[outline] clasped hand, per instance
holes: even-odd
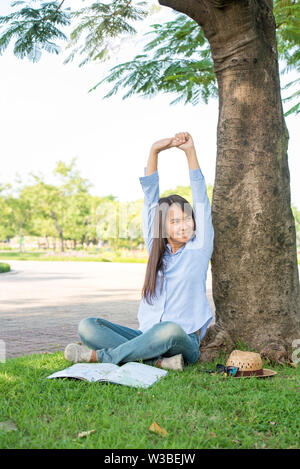
[[[157,152],[157,153],[164,150],[171,148],[176,147],[186,152],[194,148],[194,144],[193,140],[191,136],[188,132],[178,132],[180,133],[176,133],[174,137],[161,139],[153,143],[151,149]]]

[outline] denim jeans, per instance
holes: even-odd
[[[116,364],[142,360],[145,364],[154,365],[161,357],[169,357],[178,354],[182,354],[186,364],[197,362],[200,354],[199,346],[200,342],[199,336],[196,332],[188,334],[175,322],[167,321],[157,323],[151,328],[145,332],[133,329],[114,323],[102,318],[94,318],[92,317],[81,320],[78,327],[78,333],[82,343],[95,350],[99,362]]]

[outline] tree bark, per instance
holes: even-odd
[[[209,328],[201,346],[201,360],[209,360],[218,354],[221,346],[231,348],[242,342],[270,359],[282,362],[290,359],[292,341],[300,337],[300,292],[297,259],[295,222],[290,204],[290,180],[287,153],[289,135],[284,119],[281,99],[275,21],[272,11],[272,1],[244,0],[200,0],[189,3],[189,8],[185,10],[185,1],[162,0],[158,2],[187,14],[198,22],[210,44],[219,91],[219,111],[217,133],[217,149],[216,170],[212,204],[212,219],[215,233],[213,254],[211,260],[213,297],[216,309],[216,325]]]

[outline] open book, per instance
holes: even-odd
[[[77,363],[68,368],[54,373],[47,377],[48,379],[55,378],[75,378],[92,382],[109,382],[129,386],[146,388],[152,385],[168,373],[166,370],[136,362],[128,362],[121,366],[110,363]]]

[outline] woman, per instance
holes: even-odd
[[[192,137],[188,132],[180,132],[173,137],[160,140],[152,144],[144,177],[139,178],[144,194],[143,219],[143,233],[149,257],[146,272],[141,301],[138,312],[139,330],[132,329],[100,318],[86,318],[80,322],[78,331],[83,345],[69,344],[64,353],[66,359],[73,362],[108,362],[117,364],[124,362],[141,360],[145,363],[163,368],[183,370],[184,363],[195,363],[199,357],[199,346],[212,316],[206,296],[206,278],[209,261],[213,250],[214,231],[212,226],[210,202],[207,195],[205,179],[200,169]],[[158,154],[163,151],[172,147],[176,147],[184,152],[187,158],[193,201],[194,210],[187,200],[175,194],[159,199],[159,178],[157,168]]]

